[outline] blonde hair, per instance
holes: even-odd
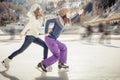
[[[64,20],[65,24],[71,24],[71,22],[70,18],[67,18],[67,13],[71,11],[67,8],[63,8],[59,10],[58,13],[62,18]]]
[[[69,17],[68,19],[66,15],[62,16],[61,16],[65,23],[66,24],[71,24],[71,21]]]
[[[39,7],[38,6],[34,12],[36,20],[37,19],[40,19],[38,18],[43,17],[43,13],[41,9],[41,12]]]
[[[59,10],[58,9],[58,13],[62,18],[65,14],[66,16],[66,13],[70,11],[68,8],[63,8]]]

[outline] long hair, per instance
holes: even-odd
[[[62,17],[63,21],[64,19],[65,24],[70,24],[71,26],[71,21],[69,17],[68,19],[66,15],[65,15],[63,16]]]
[[[42,9],[41,11],[39,7],[37,8],[36,9],[34,12],[36,20],[37,19],[40,19],[38,18],[43,17],[43,14]]]

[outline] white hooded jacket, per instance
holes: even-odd
[[[34,4],[31,8],[27,15],[29,17],[29,21],[25,27],[22,31],[21,34],[25,34],[26,32],[26,35],[31,35],[35,37],[38,37],[40,32],[43,31],[41,29],[43,22],[43,17],[39,18],[41,19],[36,19],[34,14],[33,11],[35,11],[36,8],[41,6],[37,4]]]

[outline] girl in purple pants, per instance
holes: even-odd
[[[45,40],[46,44],[52,53],[53,55],[49,57],[46,59],[45,59],[36,66],[42,70],[42,71],[47,72],[47,71],[46,67],[47,68],[53,64],[58,61],[58,67],[59,69],[63,68],[67,68],[70,66],[65,65],[67,61],[67,48],[65,44],[57,40],[57,39],[63,30],[65,26],[65,24],[71,24],[71,22],[75,22],[80,16],[81,13],[82,15],[83,10],[80,10],[78,14],[70,20],[70,11],[67,7],[63,7],[59,9],[58,12],[58,17],[56,18],[47,20],[45,27],[45,34],[46,34],[45,36]],[[49,29],[49,25],[50,23],[54,23],[54,26],[52,30],[50,32]]]

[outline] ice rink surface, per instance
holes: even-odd
[[[43,49],[42,47],[35,44],[30,44],[32,45],[21,54],[15,57],[11,62],[9,71],[5,71],[5,69],[0,62],[0,80],[120,80],[120,40],[113,40],[112,39],[111,44],[100,44],[95,41],[93,43],[89,43],[85,41],[77,40],[76,40],[78,37],[72,35],[66,36],[67,35],[63,36],[63,34],[60,38],[61,42],[65,43],[67,45],[68,49],[68,59],[67,63],[69,66],[69,71],[67,72],[63,71],[59,71],[57,66],[58,64],[59,63],[55,63],[52,67],[53,67],[53,71],[52,72],[44,73],[39,71],[35,68],[38,63],[42,60],[43,54]],[[19,48],[22,44],[23,40],[4,41],[2,40],[0,43],[0,61],[1,61],[11,54],[11,53]],[[49,56],[51,56],[51,52],[49,50]]]

